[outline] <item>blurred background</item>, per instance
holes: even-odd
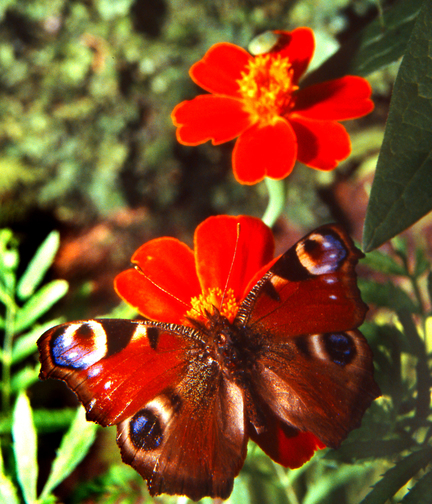
[[[188,70],[215,42],[228,41],[247,48],[254,36],[268,29],[292,29],[306,24],[316,31],[316,52],[312,69],[334,52],[344,40],[380,14],[380,8],[392,3],[373,0],[216,0],[209,2],[190,0],[3,0],[0,4],[0,125],[0,227],[11,227],[19,236],[24,262],[52,229],[60,230],[62,247],[55,263],[56,274],[78,286],[88,281],[93,303],[116,302],[111,286],[114,274],[128,266],[131,253],[145,241],[156,236],[171,235],[190,242],[195,226],[209,215],[221,213],[262,216],[268,200],[264,184],[248,187],[235,183],[231,168],[232,143],[214,147],[209,143],[193,148],[177,144],[170,114],[175,105],[202,92],[189,78]],[[275,229],[287,227],[295,234],[289,241],[320,223],[338,219],[360,240],[368,189],[381,141],[397,64],[368,76],[374,90],[375,112],[363,119],[344,123],[351,135],[354,153],[336,170],[328,174],[298,166],[288,180],[288,203],[285,214],[288,220],[280,219]]]

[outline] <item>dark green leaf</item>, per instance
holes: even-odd
[[[423,0],[401,0],[393,7],[384,13],[383,17],[377,18],[349,40],[331,57],[317,69],[304,79],[303,85],[308,85],[348,75],[358,75],[365,76],[399,59],[405,52],[408,41],[413,28]]]
[[[410,226],[432,209],[432,56],[430,48],[430,39],[432,31],[432,2],[425,1],[419,14],[396,80],[383,143],[378,162],[365,222],[363,245],[366,252],[372,250]]]
[[[361,502],[361,504],[383,504],[394,495],[413,477],[423,468],[432,461],[432,448],[428,448],[412,453],[400,461],[393,467],[384,474],[380,481],[375,485],[370,493]]]
[[[373,269],[380,272],[385,274],[396,275],[401,275],[406,276],[407,272],[403,265],[399,262],[389,255],[376,250],[367,254],[365,258],[361,262],[361,264],[364,264]]]
[[[353,442],[345,441],[339,449],[329,451],[326,455],[326,459],[330,459],[352,464],[357,461],[369,459],[387,458],[400,453],[413,446],[413,440],[410,438],[398,438],[389,440],[377,439],[366,441],[357,440]]]
[[[430,269],[430,263],[425,254],[424,250],[420,248],[416,248],[416,260],[414,270],[414,276],[417,277],[421,276],[429,267]]]
[[[432,471],[429,471],[412,487],[402,500],[400,504],[430,504],[431,500],[432,478]]]
[[[381,307],[386,307],[396,311],[402,309],[406,309],[413,313],[418,313],[419,309],[407,294],[401,289],[389,282],[385,284],[383,284],[369,280],[359,279],[359,285],[363,300],[368,304],[374,304]]]

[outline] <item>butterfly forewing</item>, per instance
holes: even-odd
[[[381,392],[373,379],[372,354],[363,335],[355,328],[362,323],[367,308],[361,300],[357,286],[354,268],[361,254],[354,246],[351,240],[339,226],[324,226],[311,233],[284,254],[255,286],[242,304],[235,323],[246,325],[253,336],[261,340],[264,350],[257,355],[256,371],[252,376],[254,390],[262,400],[267,402],[275,415],[289,425],[314,434],[328,446],[337,447],[352,429],[358,425],[365,410]]]
[[[115,424],[130,416],[170,384],[175,383],[180,380],[186,369],[183,342],[178,336],[164,329],[145,322],[122,320],[101,319],[75,322],[58,326],[48,331],[39,339],[38,344],[42,366],[40,378],[56,378],[65,381],[76,394],[86,409],[88,418],[104,426]],[[158,338],[157,352],[152,349],[152,343]]]

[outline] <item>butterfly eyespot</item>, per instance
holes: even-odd
[[[163,441],[163,433],[160,421],[152,410],[145,408],[134,415],[130,421],[130,439],[135,448],[144,450],[145,451],[151,451],[157,449]]]
[[[304,268],[312,275],[324,275],[336,271],[347,256],[347,251],[343,242],[336,235],[328,234],[312,233],[308,238],[298,243],[296,249],[299,261]]]
[[[53,362],[60,367],[67,367],[75,369],[84,369],[94,364],[106,356],[108,350],[106,333],[101,324],[95,321],[91,321],[84,323],[70,324],[66,330],[59,328],[53,335],[51,342],[51,354]]]
[[[329,333],[323,335],[323,340],[326,352],[333,362],[341,366],[344,366],[350,363],[355,357],[357,353],[355,345],[351,337],[345,333]]]

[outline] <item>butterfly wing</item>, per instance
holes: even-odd
[[[243,325],[260,341],[261,350],[257,356],[256,368],[252,376],[253,388],[260,401],[264,401],[281,421],[300,430],[312,433],[328,446],[337,447],[352,429],[358,426],[366,408],[381,394],[373,378],[372,353],[363,335],[356,329],[363,321],[367,307],[361,300],[356,283],[355,266],[361,254],[340,226],[332,225],[319,228],[308,235],[285,253],[253,288],[244,301],[237,315],[236,324]]]
[[[105,426],[118,424],[118,441],[124,461],[132,466],[147,480],[150,493],[184,494],[196,500],[208,495],[215,497],[228,497],[232,490],[234,478],[238,473],[245,459],[247,440],[242,390],[235,384],[223,377],[216,362],[203,352],[202,342],[196,340],[197,330],[183,326],[144,321],[114,320],[105,319],[82,321],[60,325],[47,331],[38,341],[42,367],[40,377],[62,379],[75,392],[87,411],[87,418]]]
[[[41,364],[40,379],[56,378],[64,381],[75,392],[87,411],[87,418],[104,426],[116,424],[133,414],[170,384],[177,381],[186,371],[185,359],[179,338],[169,332],[140,321],[101,319],[62,324],[51,329],[41,336],[38,342]],[[158,338],[158,352],[153,351],[151,342]]]

